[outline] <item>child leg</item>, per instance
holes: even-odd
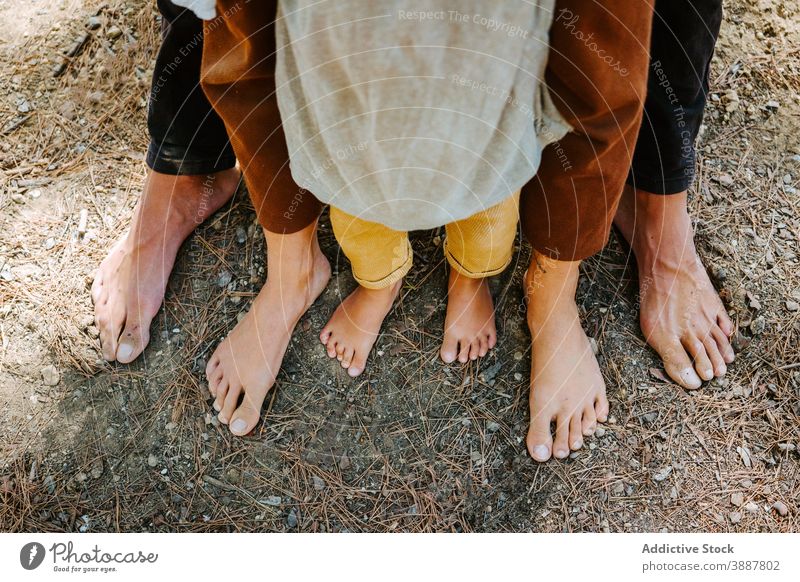
[[[340,305],[321,332],[320,339],[325,346],[329,357],[338,359],[351,377],[356,377],[364,371],[368,356],[376,340],[383,321],[390,310],[402,284],[402,280],[411,267],[413,258],[407,233],[393,230],[380,224],[366,221],[331,206],[330,217],[335,235],[344,253],[351,262],[353,275],[359,285]]]
[[[487,278],[503,271],[511,261],[518,217],[518,193],[495,206],[460,221],[448,224],[445,255],[451,268],[448,285],[448,303],[443,344],[439,353],[443,361],[449,363],[457,359],[462,363],[484,356],[496,344],[496,330],[494,318],[494,307],[488,285]]]

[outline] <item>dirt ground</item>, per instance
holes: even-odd
[[[610,423],[566,462],[533,463],[525,451],[530,340],[524,325],[520,281],[530,250],[523,244],[513,267],[495,282],[500,340],[495,352],[478,364],[444,366],[436,359],[444,315],[445,270],[439,232],[420,233],[413,241],[417,259],[398,306],[389,317],[367,372],[355,382],[325,356],[315,334],[353,283],[326,221],[321,230],[322,247],[335,266],[332,284],[299,325],[260,425],[247,439],[233,438],[213,415],[202,374],[206,358],[246,309],[265,278],[264,241],[244,191],[185,244],[144,357],[131,367],[101,362],[87,286],[110,243],[123,234],[144,178],[146,97],[157,44],[156,3],[143,1],[39,0],[0,2],[0,407],[0,531],[800,531],[800,443],[800,194],[800,10],[793,0],[730,0],[712,73],[712,95],[699,145],[699,176],[691,202],[699,249],[736,322],[739,356],[726,377],[690,394],[665,379],[659,361],[644,342],[637,323],[637,284],[630,258],[613,237],[605,252],[584,264],[579,299],[587,332],[596,340],[612,407]]]

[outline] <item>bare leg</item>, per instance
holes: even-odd
[[[670,377],[686,389],[698,389],[703,381],[724,375],[735,354],[729,340],[733,330],[733,325],[697,254],[693,240],[693,230],[687,208],[687,193],[660,195],[639,191],[627,186],[614,222],[631,246],[636,257],[639,272],[641,313],[640,322],[646,341],[658,352]]]
[[[96,272],[91,293],[95,308],[95,319],[99,329],[103,356],[107,361],[131,362],[139,356],[149,342],[149,327],[163,300],[166,286],[180,246],[196,227],[215,212],[231,198],[237,187],[240,177],[239,169],[234,168],[214,174],[186,176],[175,176],[149,171],[141,198],[136,206],[129,231],[112,248]]]
[[[364,371],[369,354],[378,336],[384,319],[391,309],[402,285],[402,280],[382,289],[370,289],[359,286],[341,303],[321,332],[320,340],[326,347],[327,356],[338,359],[351,377],[356,377]]]
[[[551,455],[563,459],[583,445],[583,437],[593,434],[597,422],[605,422],[609,409],[603,378],[587,337],[582,329],[575,297],[579,273],[579,262],[555,261],[535,252],[525,277],[526,295],[528,302],[528,323],[532,337],[532,366],[530,392],[530,426],[527,438],[527,446],[532,458],[541,462],[548,460]],[[556,423],[555,438],[551,434],[551,422]]]
[[[496,344],[495,311],[487,279],[465,277],[451,267],[448,284],[448,300],[443,343],[439,354],[445,363],[451,363],[457,359],[462,363],[485,356]]]
[[[211,394],[215,398],[214,407],[219,413],[220,421],[230,425],[231,433],[244,436],[254,428],[260,417],[261,407],[266,395],[274,383],[296,324],[324,289],[330,277],[330,266],[320,249],[317,239],[315,222],[299,232],[285,235],[264,231],[267,245],[267,280],[248,313],[217,348],[207,366],[206,373]]]

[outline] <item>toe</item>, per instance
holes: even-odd
[[[702,381],[695,371],[690,358],[681,344],[676,338],[664,341],[654,341],[653,344],[663,361],[665,369],[671,379],[686,389],[696,389],[701,386]]]
[[[479,340],[476,339],[471,342],[470,343],[469,356],[470,360],[477,360],[480,355],[480,345]]]
[[[446,363],[451,363],[456,360],[458,352],[458,343],[454,336],[446,332],[440,352],[441,359]]]
[[[712,364],[709,358],[702,340],[696,337],[687,337],[682,342],[687,351],[694,361],[694,366],[700,378],[705,381],[711,380],[714,376],[714,372]]]
[[[497,339],[496,333],[492,332],[487,335],[487,345],[489,350],[493,349],[496,345]]]
[[[132,362],[142,353],[149,341],[149,329],[150,321],[130,321],[129,319],[120,337],[116,353],[116,358],[118,362],[125,364]]]
[[[527,435],[526,442],[529,453],[533,459],[539,462],[545,462],[551,457],[553,444],[552,437],[550,430],[550,417],[541,412],[535,413],[532,409],[531,414],[531,423]]]
[[[466,363],[469,359],[469,355],[470,343],[462,340],[458,342],[460,347],[458,358],[459,362]]]
[[[320,335],[319,337],[322,344],[327,344],[331,336],[331,330],[326,327],[320,332]]]
[[[594,406],[595,417],[598,422],[607,422],[610,407],[604,389],[598,396],[595,401]]]
[[[347,368],[351,365],[354,353],[353,349],[348,347],[344,350],[343,355],[341,361],[341,365],[343,368]]]
[[[713,372],[716,377],[721,377],[727,372],[727,367],[717,345],[716,340],[710,333],[704,340],[705,353],[707,354],[713,368]]]
[[[205,370],[206,376],[210,383],[214,371],[218,366],[220,361],[219,358],[215,352],[212,356],[207,365]]]
[[[555,439],[553,445],[553,455],[555,458],[562,459],[566,458],[569,454],[570,450],[569,444],[570,426],[570,416],[566,415],[562,415],[557,418]]]
[[[229,387],[229,383],[226,379],[222,378],[217,383],[215,391],[215,399],[213,403],[213,407],[218,413],[222,410]]]
[[[264,398],[256,399],[250,397],[250,395],[246,392],[240,406],[236,409],[231,418],[230,427],[231,432],[237,436],[242,436],[248,434],[256,425],[260,417],[260,413]]]
[[[735,354],[733,348],[730,343],[729,336],[725,334],[724,330],[720,328],[717,328],[711,331],[718,349],[725,363],[728,364],[732,363],[735,359]]]
[[[488,339],[484,337],[483,337],[479,339],[479,356],[481,357],[485,357],[488,352],[489,349],[488,344]]]
[[[95,276],[91,286],[91,299],[94,305],[97,305],[99,302],[104,290],[102,280],[102,274],[98,271]]]
[[[571,450],[575,451],[579,449],[583,446],[583,436],[581,419],[582,415],[582,411],[576,411],[572,416],[569,423],[569,445]]]
[[[592,436],[596,429],[597,424],[597,420],[595,411],[594,407],[590,406],[584,410],[582,417],[582,434],[585,436]]]
[[[347,348],[344,344],[338,343],[337,342],[336,349],[336,357],[338,361],[342,362],[344,355],[345,352]]]
[[[233,385],[228,388],[222,408],[219,413],[218,417],[220,421],[225,424],[228,424],[234,412],[237,408],[239,404],[239,397],[242,391],[240,385]]]
[[[730,318],[723,308],[721,308],[717,316],[717,324],[721,330],[725,335],[728,338],[732,336],[734,331],[734,326]]]
[[[348,374],[352,377],[356,377],[360,375],[365,369],[366,365],[366,358],[360,354],[364,353],[368,353],[358,350],[353,354],[353,359],[348,369]]]
[[[329,339],[326,345],[326,351],[329,358],[336,358],[337,354],[337,341],[333,338],[329,338]]]

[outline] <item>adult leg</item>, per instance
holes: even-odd
[[[149,167],[142,195],[134,212],[129,230],[112,248],[95,275],[92,292],[103,355],[108,361],[131,362],[141,354],[148,342],[150,325],[163,300],[166,284],[180,246],[192,231],[232,196],[239,182],[239,172],[221,120],[213,111],[199,86],[202,45],[202,23],[191,13],[165,0],[159,0],[158,5],[162,15],[162,42],[153,76],[147,123],[152,138],[146,159]]]
[[[275,95],[275,51],[274,20],[278,2],[241,3],[233,0],[217,0],[218,18],[206,25],[202,78],[203,90],[224,122],[243,171],[254,206],[266,236],[268,278],[248,313],[217,348],[209,361],[206,372],[221,422],[228,423],[233,434],[243,435],[255,428],[266,393],[272,388],[296,323],[323,290],[330,276],[330,268],[317,243],[316,224],[321,205],[311,194],[297,187],[290,175],[287,150]]]
[[[640,322],[646,340],[659,354],[670,377],[689,390],[700,387],[701,381],[723,375],[735,357],[729,340],[733,325],[696,252],[687,204],[687,191],[693,181],[695,165],[694,143],[702,120],[708,88],[709,69],[722,17],[722,0],[657,0],[651,44],[651,59],[643,122],[639,135],[628,181],[615,221],[636,255],[640,285]]]
[[[577,286],[579,261],[600,250],[606,242],[632,156],[645,94],[652,5],[646,0],[565,0],[558,2],[551,32],[551,50],[546,79],[555,104],[574,129],[560,143],[560,153],[553,145],[545,150],[538,174],[523,190],[521,204],[522,227],[535,250],[525,281],[528,304],[528,323],[533,339],[530,410],[532,419],[526,444],[534,460],[545,461],[553,454],[560,459],[582,445],[584,435],[592,434],[597,421],[604,421],[609,411],[603,379],[579,319],[574,297]],[[556,423],[555,440],[551,434],[550,423]],[[564,154],[570,164],[563,164]]]

